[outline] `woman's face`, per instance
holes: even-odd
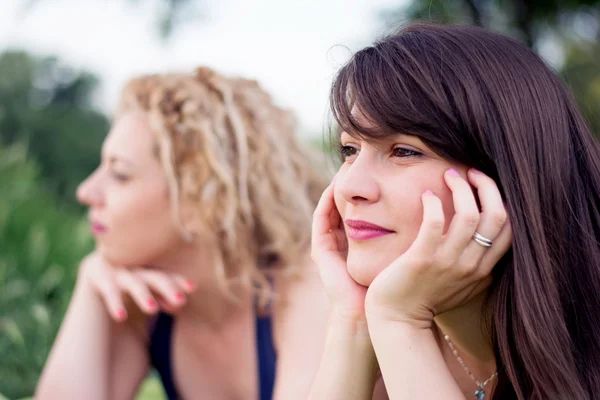
[[[348,244],[347,269],[354,280],[364,286],[369,286],[375,277],[394,260],[408,249],[416,237],[421,225],[423,210],[421,196],[424,191],[431,190],[442,202],[447,228],[454,213],[452,193],[443,180],[443,173],[450,168],[454,168],[465,178],[467,167],[453,164],[434,153],[419,139],[413,136],[399,134],[379,142],[368,141],[343,133],[341,137],[341,150],[344,161],[337,175],[334,192],[335,203],[344,223]],[[381,228],[367,225],[373,224]]]
[[[98,251],[110,262],[116,265],[133,266],[141,266],[149,264],[173,250],[183,240],[172,215],[170,197],[165,173],[153,150],[154,140],[146,117],[141,114],[126,113],[117,119],[104,142],[101,164],[92,175],[82,182],[77,191],[78,200],[89,207],[89,215],[92,231],[96,239]]]

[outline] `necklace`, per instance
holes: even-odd
[[[483,382],[477,380],[473,374],[466,365],[464,361],[453,344],[448,335],[444,335],[445,340],[465,372],[466,372],[479,388],[474,393],[476,399],[480,400],[485,398],[485,386],[497,376],[497,372],[494,372],[488,379]]]

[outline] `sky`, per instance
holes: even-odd
[[[199,65],[206,65],[226,74],[255,79],[272,94],[278,105],[294,110],[300,123],[301,135],[320,136],[326,124],[328,91],[333,77],[340,66],[355,51],[369,44],[374,38],[390,29],[379,17],[380,10],[404,5],[408,0],[206,0],[200,8],[202,17],[179,27],[169,39],[161,40],[158,34],[155,19],[160,0],[129,1],[125,0],[39,0],[24,13],[23,6],[28,0],[2,0],[0,11],[0,51],[10,48],[23,48],[37,55],[57,55],[68,65],[93,71],[102,81],[94,103],[109,115],[116,105],[120,88],[129,78],[138,74],[172,71],[188,71]]]

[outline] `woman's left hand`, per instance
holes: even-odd
[[[366,298],[367,320],[378,319],[403,322],[419,328],[429,328],[435,315],[463,305],[490,285],[492,269],[511,246],[512,235],[510,226],[500,193],[494,181],[479,171],[471,169],[468,173],[468,182],[457,174],[455,170],[446,171],[444,178],[453,195],[455,214],[446,233],[444,234],[445,221],[441,201],[430,190],[422,194],[423,221],[418,234],[411,247],[378,275],[369,287]],[[473,239],[475,232],[492,241],[492,247],[482,246]],[[477,189],[482,211],[480,212],[469,182]]]

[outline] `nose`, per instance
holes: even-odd
[[[80,203],[89,207],[96,207],[100,206],[104,204],[104,196],[102,191],[101,178],[99,169],[92,173],[89,177],[80,184],[77,189],[76,194],[77,199]]]
[[[378,201],[381,195],[380,186],[377,179],[375,160],[365,152],[361,152],[356,158],[353,163],[348,166],[346,173],[336,179],[336,187],[347,202],[357,205],[362,204],[374,203]]]

